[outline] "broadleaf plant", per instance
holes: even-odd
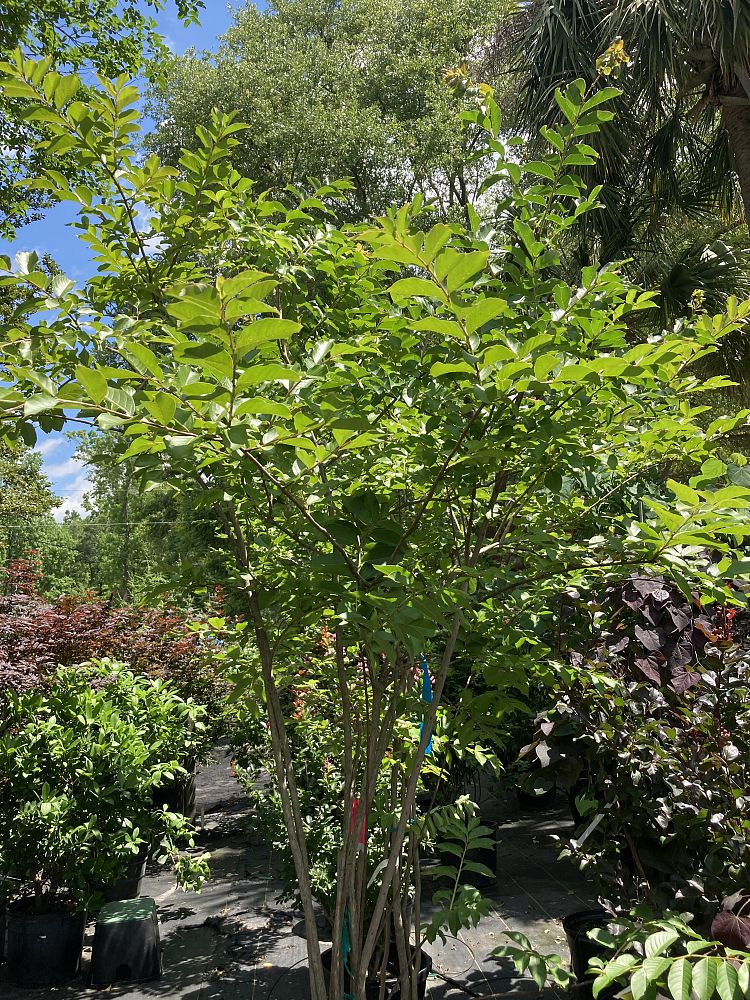
[[[693,366],[750,316],[750,304],[730,301],[725,316],[697,316],[644,343],[631,342],[629,321],[652,304],[652,296],[626,284],[617,267],[586,267],[576,288],[559,277],[564,236],[577,217],[598,205],[575,168],[595,155],[585,141],[609,115],[596,95],[577,82],[559,96],[567,122],[545,134],[551,151],[525,166],[500,140],[500,114],[488,87],[466,86],[462,123],[486,169],[497,223],[483,223],[480,206],[467,208],[468,225],[434,224],[421,198],[365,226],[337,230],[327,213],[346,185],[330,183],[290,208],[258,193],[227,162],[246,126],[219,115],[197,130],[198,144],[175,168],[135,155],[137,90],[122,78],[79,100],[71,77],[42,88],[40,67],[20,60],[3,66],[4,84],[27,99],[29,115],[43,115],[54,149],[73,151],[95,180],[81,189],[51,170],[33,183],[81,207],[77,225],[99,268],[84,288],[43,275],[31,257],[2,263],[4,280],[26,295],[0,333],[0,416],[8,436],[60,429],[70,419],[116,430],[144,488],[155,482],[192,495],[223,533],[227,580],[250,621],[246,671],[263,687],[274,769],[305,916],[312,999],[342,998],[342,932],[347,921],[354,996],[363,996],[366,977],[388,966],[391,928],[400,958],[401,996],[410,995],[421,948],[409,960],[410,927],[418,933],[416,792],[447,679],[463,649],[499,676],[533,645],[541,657],[551,608],[564,588],[596,586],[629,568],[656,572],[668,565],[711,595],[746,531],[750,490],[707,482],[689,496],[600,517],[610,498],[667,463],[701,468],[744,415],[705,423],[697,394],[724,382],[702,381]],[[330,988],[325,985],[310,883],[310,861],[297,785],[301,767],[289,739],[289,687],[297,652],[325,624],[336,638],[328,681],[337,693],[342,831],[338,855]],[[371,835],[368,818],[386,807],[377,797],[385,767],[394,819],[385,837]],[[419,660],[426,656],[434,682],[431,701],[420,700]],[[376,872],[372,904],[364,905],[368,872]]]

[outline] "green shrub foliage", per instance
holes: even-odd
[[[104,660],[94,665],[59,668],[48,691],[6,692],[0,727],[0,872],[10,880],[2,885],[20,895],[32,895],[40,909],[60,898],[71,898],[82,908],[96,903],[102,887],[123,877],[128,864],[145,846],[161,859],[172,861],[182,887],[199,887],[206,875],[206,856],[182,853],[194,846],[192,825],[160,802],[164,784],[185,774],[183,762],[200,751],[205,727],[205,711],[179,697],[167,683],[137,676],[118,663]]]

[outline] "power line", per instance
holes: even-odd
[[[77,523],[83,526],[100,528],[132,526],[165,526],[179,524],[178,520],[152,521],[127,521],[102,523],[81,518]],[[24,523],[26,524],[6,525],[0,525],[1,528],[9,530],[34,528],[34,523]],[[63,525],[67,522],[54,522]]]

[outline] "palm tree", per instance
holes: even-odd
[[[594,180],[603,184],[605,210],[587,218],[587,228],[579,233],[581,261],[634,258],[637,272],[661,288],[664,312],[682,309],[696,288],[713,294],[721,288],[742,293],[747,286],[745,256],[737,242],[750,222],[750,0],[521,0],[513,34],[504,47],[514,49],[512,64],[520,82],[517,108],[521,125],[553,121],[559,112],[553,96],[556,88],[579,76],[592,81],[597,76],[597,59],[619,38],[629,57],[629,66],[617,83],[623,90],[616,120],[603,129],[598,140],[601,157]]]

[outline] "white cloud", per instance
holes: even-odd
[[[85,464],[77,459],[71,457],[63,461],[44,465],[44,473],[52,480],[56,482],[74,477],[80,476],[85,468]]]
[[[64,444],[66,439],[61,436],[57,436],[48,438],[38,445],[35,450],[45,458],[53,452],[59,449]]]
[[[63,521],[65,516],[69,512],[83,512],[83,501],[87,493],[91,490],[92,486],[85,473],[81,473],[69,486],[65,487],[65,496],[62,498],[63,502],[53,513],[54,519],[59,522]]]

